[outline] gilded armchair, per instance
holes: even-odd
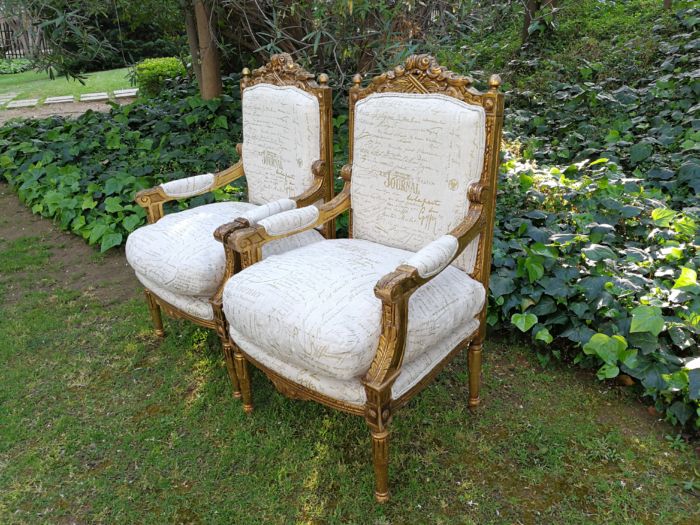
[[[482,346],[486,327],[486,292],[489,280],[497,176],[504,103],[498,76],[491,76],[487,93],[474,90],[471,79],[446,70],[428,55],[409,56],[405,64],[377,77],[364,89],[357,75],[349,94],[350,163],[341,169],[345,188],[331,201],[277,214],[227,237],[227,250],[239,252],[244,268],[229,281],[223,291],[223,305],[246,412],[253,409],[248,362],[262,370],[281,392],[293,398],[312,400],[365,418],[371,432],[377,501],[388,501],[388,429],[393,413],[428,385],[458,352],[468,347],[469,407],[479,405]],[[261,261],[265,244],[316,227],[350,210],[350,239],[326,240]]]
[[[228,372],[237,398],[240,394],[221,309],[220,296],[223,285],[236,269],[234,259],[227,257],[221,243],[214,238],[214,232],[223,239],[238,227],[252,225],[273,214],[320,202],[328,202],[333,196],[332,167],[332,100],[327,74],[320,75],[317,83],[312,75],[294,63],[288,54],[272,55],[270,62],[252,72],[244,68],[241,80],[243,143],[236,146],[241,158],[236,164],[218,173],[198,175],[165,183],[138,193],[135,201],[146,210],[149,224],[133,232],[127,240],[126,255],[145,291],[146,298],[157,336],[164,336],[161,309],[173,316],[187,319],[201,326],[215,329],[221,339]],[[219,202],[164,215],[163,205],[168,202],[185,199],[221,188],[245,175],[249,202]],[[316,230],[310,230],[267,246],[263,254],[273,254],[322,240],[323,236]],[[325,225],[326,237],[334,237],[334,224]]]

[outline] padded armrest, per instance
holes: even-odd
[[[306,207],[283,212],[266,218],[259,221],[258,225],[264,228],[265,232],[269,235],[273,236],[282,235],[287,235],[297,231],[302,231],[309,226],[315,224],[319,217],[319,209],[315,206],[311,205]]]
[[[177,199],[190,197],[206,193],[213,188],[215,180],[215,175],[211,173],[198,175],[171,181],[159,185],[159,187],[167,197]]]
[[[257,225],[262,220],[274,215],[296,209],[296,203],[293,199],[284,198],[259,206],[254,209],[242,214],[239,218],[247,220],[250,225]]]
[[[456,237],[448,234],[441,237],[430,243],[417,252],[404,263],[417,269],[419,275],[424,278],[436,275],[451,263],[455,256],[459,247],[459,243]]]

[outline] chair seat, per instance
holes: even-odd
[[[223,304],[233,340],[255,360],[288,378],[307,385],[323,385],[324,378],[334,381],[358,380],[366,373],[376,352],[381,329],[381,301],[375,297],[373,289],[378,280],[410,257],[414,253],[363,240],[327,240],[263,260],[235,275],[225,286]],[[483,286],[458,268],[451,266],[417,291],[410,299],[407,344],[404,369],[419,356],[437,346],[444,355],[479,325],[474,321],[484,304],[485,294]],[[359,402],[358,395],[348,393],[352,397]]]
[[[244,202],[221,202],[201,206],[183,211],[166,215],[155,223],[141,227],[130,235],[126,244],[126,256],[129,263],[139,276],[171,293],[186,296],[209,297],[214,294],[223,278],[225,270],[225,253],[222,244],[212,236],[216,228],[235,219],[243,213],[258,206]],[[312,230],[300,234],[269,243],[263,250],[263,256],[268,256],[324,239],[319,232]]]

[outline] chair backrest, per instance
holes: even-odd
[[[293,61],[290,55],[285,53],[272,56],[267,64],[251,72],[244,68],[241,82],[243,133],[242,158],[248,189],[248,201],[255,204],[263,204],[279,199],[300,195],[310,188],[314,179],[311,167],[316,160],[324,160],[325,166],[327,200],[332,198],[332,122],[331,93],[327,75],[320,75],[318,84],[312,74],[306,71]]]
[[[408,58],[405,64],[373,79],[369,86],[361,89],[358,75],[350,92],[350,157],[352,165],[351,188],[352,209],[351,236],[411,251],[416,251],[459,225],[468,212],[470,184],[477,183],[490,190],[488,202],[483,204],[488,217],[489,239],[482,235],[468,246],[454,264],[473,275],[483,273],[485,255],[490,259],[493,227],[493,214],[503,109],[503,95],[498,92],[499,78],[491,77],[489,92],[482,93],[471,87],[472,79],[455,74],[438,65],[434,58],[427,55],[415,55]]]

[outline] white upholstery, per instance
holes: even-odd
[[[265,228],[266,232],[271,235],[280,235],[302,229],[315,223],[319,216],[319,209],[315,206],[308,206],[303,208],[292,210],[286,212],[271,216],[259,221],[259,225]]]
[[[242,97],[243,145],[243,163],[248,189],[248,198],[251,203],[262,204],[293,195],[300,195],[312,185],[313,177],[311,166],[320,156],[321,131],[319,102],[314,96],[296,87],[260,84],[244,89]]]
[[[438,273],[448,265],[458,250],[459,244],[457,238],[451,235],[444,235],[426,246],[412,256],[407,262],[408,265],[415,267],[421,277],[430,277]]]
[[[471,105],[445,95],[424,94],[383,93],[370,95],[356,104],[355,109],[351,196],[353,212],[353,237],[415,252],[456,227],[468,213],[467,193],[469,184],[479,179],[482,171],[485,147],[485,112],[481,106]],[[454,263],[468,272],[473,269],[477,244],[472,242]]]
[[[173,306],[199,319],[210,320],[214,319],[213,309],[209,301],[209,297],[204,297],[192,296],[175,293],[158,285],[141,274],[136,271],[136,276],[143,285],[157,296]]]
[[[209,298],[217,289],[225,272],[225,254],[223,245],[214,238],[213,234],[216,228],[254,210],[256,205],[242,202],[222,202],[197,207],[176,213],[168,214],[155,223],[141,227],[132,233],[126,241],[126,255],[129,263],[139,275],[159,287],[174,294]],[[297,235],[273,241],[263,248],[264,257],[324,239],[317,231],[311,230]]]
[[[295,209],[296,203],[294,200],[286,198],[287,199],[280,199],[276,201],[261,205],[240,215],[240,218],[247,219],[250,225],[256,225],[261,220],[275,214]]]
[[[212,173],[205,174],[188,177],[171,181],[161,184],[160,187],[167,196],[174,198],[184,198],[199,195],[210,191],[215,179]]]
[[[235,275],[225,287],[223,298],[224,311],[230,324],[230,333],[234,341],[253,358],[284,376],[339,399],[354,403],[363,403],[364,393],[360,380],[367,371],[376,351],[381,329],[381,301],[375,297],[373,290],[378,280],[411,257],[413,253],[363,240],[343,239],[315,243],[291,252],[267,258]],[[484,304],[485,294],[483,286],[455,267],[449,267],[420,289],[410,298],[406,355],[401,375],[395,386],[395,394],[399,395],[412,386],[457,344],[479,326],[475,319]]]

